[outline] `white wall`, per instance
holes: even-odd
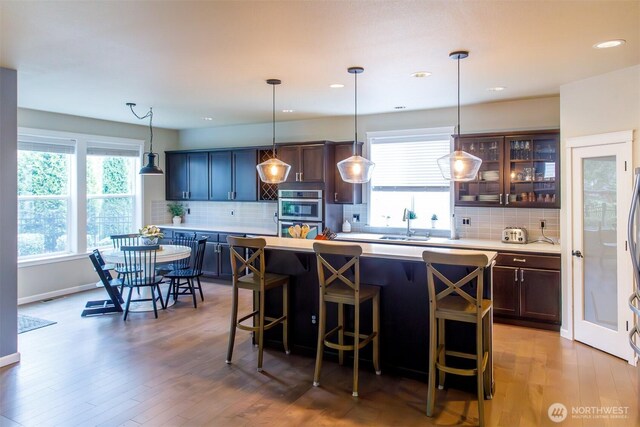
[[[560,104],[562,154],[568,138],[633,129],[635,130],[633,148],[634,167],[640,166],[640,146],[638,142],[640,127],[640,65],[630,67],[561,86]],[[562,291],[563,335],[572,335],[567,328],[570,324],[569,320],[572,297],[571,279],[568,275],[568,266],[572,261],[570,257],[563,257],[563,286]],[[566,232],[571,225],[570,220],[564,213],[564,208],[561,214],[561,241],[563,245],[563,254],[567,248]],[[566,178],[563,182],[562,205],[566,207],[570,201],[570,190]],[[564,155],[561,167],[561,172],[568,170],[568,160]]]
[[[527,129],[547,129],[559,127],[559,96],[463,106],[461,110],[461,133],[467,133]],[[185,130],[180,131],[180,149],[270,145],[272,136],[272,123],[228,126]],[[390,130],[453,126],[456,122],[456,108],[451,108],[401,112],[359,116],[359,140],[364,141],[366,137],[366,132]],[[298,121],[278,122],[276,126],[276,142],[297,142],[319,140],[354,140],[354,116],[342,116]]]
[[[18,298],[21,303],[39,299],[63,294],[65,289],[73,289],[97,281],[97,277],[88,258],[84,256],[78,259],[27,267],[23,266],[18,268]],[[24,127],[33,128],[145,140],[145,148],[148,149],[149,130],[146,124],[136,125],[81,117],[26,109],[18,109],[18,127]],[[165,200],[165,183],[164,176],[158,177],[143,177],[144,209],[143,222],[148,222],[151,217],[151,200]],[[160,152],[160,165],[164,170],[164,151],[178,148],[178,131],[154,128],[154,151]]]

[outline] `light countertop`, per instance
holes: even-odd
[[[344,241],[371,242],[384,242],[384,245],[389,244],[407,246],[434,247],[440,247],[466,249],[482,249],[494,251],[509,252],[527,252],[545,254],[561,254],[561,247],[558,243],[553,245],[546,243],[512,244],[504,243],[499,241],[479,239],[467,239],[463,238],[455,240],[439,237],[431,237],[425,241],[379,241],[383,234],[365,233],[338,233],[337,239]]]
[[[361,257],[392,259],[406,261],[412,261],[423,262],[422,253],[426,250],[442,253],[453,254],[484,254],[490,262],[498,256],[495,251],[483,250],[474,250],[450,248],[429,248],[407,245],[385,244],[376,243],[358,242],[357,244],[362,247],[363,252]],[[316,240],[306,239],[300,239],[260,236],[265,238],[267,245],[266,249],[274,249],[301,252],[313,252],[313,244]],[[332,241],[321,241],[337,245],[346,245],[348,242]]]
[[[268,235],[275,236],[277,233],[277,227],[275,223],[272,227],[239,225],[228,226],[230,225],[203,225],[184,223],[179,225],[168,224],[158,225],[159,227],[168,229],[181,230],[189,230],[211,232],[236,233],[258,235]]]

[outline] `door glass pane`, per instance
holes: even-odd
[[[617,319],[617,246],[616,230],[617,226],[616,161],[615,156],[602,157],[583,159],[583,217],[584,255],[584,316],[586,321],[614,330],[618,330]]]

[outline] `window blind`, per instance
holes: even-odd
[[[18,135],[18,150],[66,154],[75,154],[75,149],[76,141],[72,139],[57,138],[28,135]]]
[[[91,142],[87,146],[87,155],[104,156],[131,157],[140,157],[140,147],[136,146],[111,145]]]
[[[444,179],[437,165],[437,159],[449,153],[450,149],[450,142],[448,138],[441,138],[436,140],[372,141],[371,146],[371,159],[376,165],[371,183],[373,191],[430,191],[448,189],[450,185],[449,181]]]

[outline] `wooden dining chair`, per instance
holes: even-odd
[[[125,287],[129,288],[128,296],[125,307],[124,320],[127,319],[131,302],[136,302],[151,301],[153,304],[155,319],[158,315],[156,301],[159,300],[163,309],[166,309],[159,284],[163,281],[163,276],[156,274],[156,258],[159,245],[152,246],[123,246],[120,248],[124,256],[124,262],[127,273],[124,281]],[[132,299],[132,292],[134,288],[138,290],[146,287],[151,293],[151,298],[146,298]]]
[[[193,298],[194,309],[197,308],[197,301],[195,289],[199,290],[202,302],[204,300],[200,278],[202,274],[202,266],[206,247],[207,237],[196,240],[192,248],[192,256],[185,258],[188,262],[191,258],[193,262],[190,266],[187,262],[185,269],[180,263],[176,264],[178,268],[164,275],[165,278],[170,279],[170,284],[166,298],[165,306],[167,307],[170,295],[173,295],[174,301],[178,302],[178,295],[191,294]]]
[[[315,242],[313,247],[317,260],[318,278],[320,285],[319,325],[316,360],[313,385],[319,386],[324,347],[335,349],[339,351],[339,363],[342,364],[344,351],[353,351],[353,386],[352,395],[358,398],[358,385],[359,351],[369,343],[373,342],[373,363],[376,374],[380,375],[379,344],[380,318],[380,288],[376,286],[360,284],[360,257],[363,249],[358,245],[349,245]],[[372,300],[372,332],[368,334],[362,334],[360,328],[360,304]],[[326,333],[327,313],[327,303],[335,303],[338,307],[338,321],[336,327]],[[354,306],[354,331],[345,331],[344,312],[346,306]],[[341,265],[332,264],[330,257],[347,257],[346,262]],[[344,336],[353,338],[353,344],[344,344]],[[338,342],[329,341],[329,337],[336,333],[338,334]],[[353,268],[353,280],[348,274]]]
[[[232,283],[232,306],[228,349],[226,363],[231,364],[236,329],[253,332],[258,344],[258,372],[262,372],[264,339],[264,331],[270,329],[278,324],[282,324],[283,330],[283,343],[286,354],[290,353],[288,342],[288,292],[289,276],[266,272],[264,248],[267,242],[262,238],[247,238],[228,236],[227,241],[230,246],[230,254],[233,278]],[[276,318],[265,316],[265,292],[278,287],[282,287],[282,295],[283,311],[281,316]],[[254,296],[254,311],[243,316],[238,319],[238,289],[247,289],[252,291]],[[249,319],[254,319],[253,327],[242,323]],[[248,270],[249,274],[243,274]],[[251,252],[249,256],[247,249]]]
[[[429,354],[427,406],[426,413],[430,418],[433,414],[435,405],[436,371],[439,371],[438,385],[441,390],[444,386],[445,373],[466,376],[475,376],[477,381],[478,414],[480,426],[484,426],[484,374],[489,358],[489,351],[484,349],[483,319],[492,312],[492,300],[483,298],[485,268],[490,267],[487,256],[483,254],[456,254],[426,251],[422,255],[427,267],[427,283],[429,299]],[[475,350],[474,354],[447,350],[445,343],[445,320],[456,321],[475,324]],[[443,273],[443,266],[467,267],[471,271],[462,278],[454,282]],[[475,367],[466,369],[445,364],[447,356],[475,360]],[[475,295],[472,295],[462,287],[473,282],[477,285]],[[443,283],[444,287],[436,285],[436,278],[438,283]]]

